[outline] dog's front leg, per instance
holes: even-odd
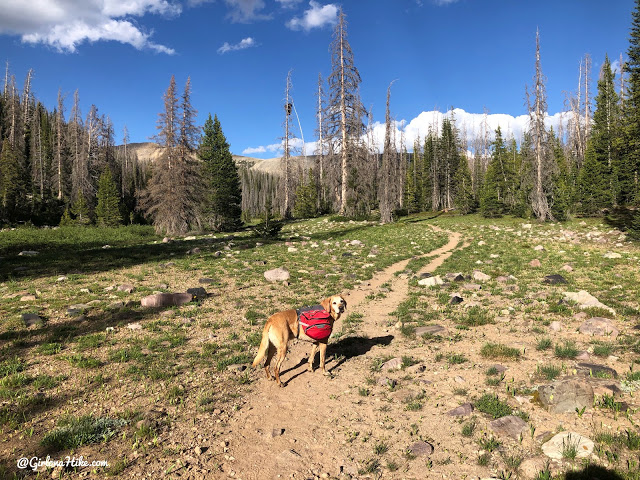
[[[315,343],[312,345],[312,349],[308,360],[308,371],[312,372],[314,371],[313,366],[314,361],[317,349],[319,345]]]
[[[325,366],[326,351],[327,347],[327,343],[320,343],[319,347],[320,355],[320,369],[323,375],[328,376],[332,375],[330,373],[326,371]]]

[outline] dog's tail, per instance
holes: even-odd
[[[262,339],[259,348],[258,352],[252,364],[254,368],[258,366],[264,359],[267,354],[269,346],[269,334],[270,326],[268,322],[263,329]]]

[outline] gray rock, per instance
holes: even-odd
[[[488,275],[478,270],[475,270],[472,275],[472,277],[474,280],[483,282],[491,279],[491,276]]]
[[[574,432],[561,432],[556,435],[550,440],[542,445],[542,450],[544,454],[553,459],[558,460],[563,460],[567,446],[575,446],[577,451],[576,458],[585,458],[590,456],[593,452],[595,446],[593,441]]]
[[[542,266],[542,265],[539,259],[535,259],[530,262],[529,261],[529,266],[533,268],[538,268]]]
[[[284,267],[281,267],[264,272],[264,276],[267,281],[274,282],[284,281],[289,280],[290,274],[288,270]]]
[[[599,378],[617,378],[618,374],[616,370],[612,368],[607,366],[589,363],[578,363],[577,367],[577,371],[587,376],[591,376]]]
[[[517,440],[524,431],[528,429],[528,424],[520,417],[513,415],[509,415],[497,419],[490,422],[489,426],[496,434],[508,436]]]
[[[274,438],[280,436],[281,436],[285,433],[285,429],[283,428],[274,428],[273,430],[272,428],[271,437]]]
[[[127,325],[127,328],[131,330],[142,330],[142,326],[141,324],[136,322],[137,323],[131,323]]]
[[[211,278],[200,278],[199,281],[200,284],[210,285],[215,283],[215,280]]]
[[[406,372],[410,374],[417,374],[422,373],[426,370],[426,366],[422,364],[418,363],[410,366],[405,369]]]
[[[562,265],[561,269],[569,273],[573,271],[573,267],[571,267],[571,266],[567,264],[563,266]]]
[[[444,282],[441,278],[440,276],[432,276],[434,277],[430,277],[422,279],[418,281],[418,284],[422,286],[427,286],[427,287],[440,285],[444,284]]]
[[[243,364],[232,364],[227,367],[227,370],[233,373],[240,373],[244,372],[247,368],[247,366]]]
[[[25,327],[29,328],[27,327],[35,326],[39,327],[44,325],[44,321],[39,315],[32,313],[25,313],[21,315],[21,318],[24,323]]]
[[[207,298],[208,294],[206,290],[202,287],[193,287],[195,288],[191,288],[187,289],[187,293],[192,295],[194,300],[199,301],[200,301]]]
[[[616,252],[606,252],[608,253],[604,254],[604,258],[611,259],[617,259],[622,258],[622,255]]]
[[[39,252],[37,251],[30,251],[26,250],[28,251],[22,251],[17,255],[22,256],[35,256],[39,254]]]
[[[455,294],[453,295],[452,295],[449,303],[453,305],[456,305],[461,303],[465,300],[460,295],[456,294]]]
[[[570,380],[562,380],[549,385],[538,387],[539,399],[545,409],[553,413],[574,413],[576,408],[581,409],[584,407],[590,408],[593,404],[594,395],[593,388],[586,381]]]
[[[619,332],[612,320],[601,317],[594,317],[585,321],[579,328],[580,332],[587,335],[598,336],[607,336],[614,339],[618,336]]]
[[[89,305],[85,304],[74,304],[76,305],[71,305],[67,310],[67,315],[72,317],[80,315],[86,312],[90,307]]]
[[[193,297],[191,293],[159,293],[157,294],[147,296],[141,299],[141,306],[146,307],[159,308],[171,306],[179,306],[192,301]]]
[[[188,256],[189,255],[197,254],[201,253],[201,249],[198,247],[194,247],[196,248],[191,249],[186,252]]]
[[[397,370],[401,369],[402,365],[402,358],[398,357],[396,357],[382,364],[381,369],[381,371],[388,371]]]
[[[131,294],[135,289],[136,288],[132,285],[128,284],[124,284],[117,287],[118,292],[119,291],[124,292]]]
[[[37,299],[36,295],[30,294],[25,295],[21,296],[20,301],[23,302],[34,301]]]
[[[414,332],[416,336],[421,336],[426,334],[431,335],[445,334],[447,330],[445,327],[438,325],[428,325],[430,326],[417,327]]]
[[[418,457],[425,456],[429,456],[433,453],[434,449],[432,445],[428,443],[423,441],[419,441],[414,443],[408,447],[412,454]]]
[[[418,274],[418,278],[422,279],[429,278],[433,276],[431,273],[427,272],[423,272]]]
[[[459,406],[448,412],[447,411],[447,415],[452,416],[467,416],[471,414],[473,412],[474,408],[472,404],[470,403],[466,403],[464,404]]]
[[[562,325],[560,321],[552,321],[549,326],[552,331],[558,331],[562,330]]]
[[[609,311],[615,315],[615,311],[610,307],[603,304],[599,301],[594,296],[583,290],[577,292],[565,292],[564,295],[566,300],[570,300],[576,302],[581,309],[590,308],[601,308],[605,309]]]
[[[445,275],[445,279],[456,282],[461,282],[465,280],[464,276],[461,273],[457,272],[455,273],[448,273]]]
[[[397,381],[393,379],[391,379],[387,377],[380,377],[377,381],[376,383],[381,386],[386,387],[393,388],[397,385]]]
[[[109,304],[107,308],[110,310],[118,310],[124,307],[124,302],[118,301],[119,302],[114,302],[110,304]]]
[[[543,283],[554,285],[559,284],[566,284],[567,282],[565,278],[560,275],[556,274],[552,275],[544,276]]]
[[[481,290],[482,288],[482,286],[478,284],[469,283],[465,283],[464,285],[463,283],[463,289],[468,290]]]

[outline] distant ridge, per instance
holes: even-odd
[[[281,157],[262,159],[238,155],[233,155],[233,159],[238,167],[244,167],[257,172],[266,173],[278,176],[282,175]],[[127,151],[137,153],[138,161],[145,164],[154,164],[162,155],[164,148],[152,142],[143,142],[141,143],[131,143],[127,145]],[[306,170],[312,167],[315,163],[315,156],[308,156],[306,157],[298,156],[291,158],[292,162],[292,168],[297,168],[302,165]],[[121,145],[115,148],[119,150],[123,150],[125,146]]]

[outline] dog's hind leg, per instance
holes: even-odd
[[[264,366],[267,379],[269,380],[273,380],[273,378],[270,371],[270,364],[273,357],[275,355],[276,349],[274,345],[270,343],[268,349]]]
[[[280,370],[281,366],[285,359],[287,352],[287,347],[286,343],[282,347],[277,350],[276,363],[275,362],[274,372],[276,381],[280,387],[284,387],[280,379]]]
[[[314,361],[318,346],[318,345],[314,343],[308,360],[308,371],[312,372],[314,371],[313,366]]]

